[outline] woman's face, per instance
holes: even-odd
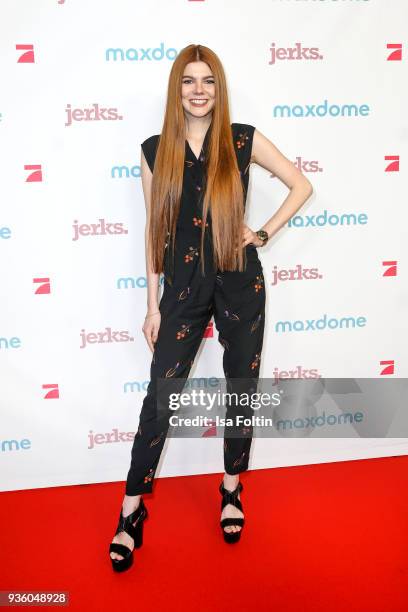
[[[195,117],[203,117],[212,112],[215,102],[215,80],[209,67],[205,62],[198,61],[187,64],[184,71],[182,79],[181,92],[182,105],[187,113]]]

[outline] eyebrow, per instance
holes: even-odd
[[[189,78],[193,79],[196,78],[190,75],[183,75],[182,79],[183,78]],[[202,78],[206,79],[209,78],[214,78],[213,75],[208,75]]]

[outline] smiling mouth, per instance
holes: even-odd
[[[204,106],[207,102],[209,100],[205,99],[191,99],[189,100],[192,105],[199,106]]]

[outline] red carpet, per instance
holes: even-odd
[[[145,524],[145,540],[141,549],[135,551],[134,566],[124,574],[112,572],[107,548],[115,530],[124,488],[124,482],[0,493],[1,541],[0,590],[64,590],[70,593],[70,610],[204,610],[234,612],[239,610],[316,612],[320,611],[403,612],[408,611],[408,456],[394,457],[252,471],[240,476],[245,488],[241,495],[247,521],[240,543],[233,545],[224,544],[218,521],[221,497],[217,489],[222,474],[156,479],[154,493],[144,498],[150,514]]]

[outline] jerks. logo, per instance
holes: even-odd
[[[123,235],[128,234],[128,230],[124,226],[123,222],[111,223],[107,223],[104,218],[100,218],[98,224],[84,224],[78,225],[78,221],[74,220],[73,224],[74,234],[73,241],[77,241],[80,236],[93,236],[116,235]]]
[[[106,327],[105,331],[97,332],[86,332],[85,329],[81,329],[80,334],[82,342],[81,349],[86,347],[87,344],[106,343],[116,343],[133,342],[134,338],[130,336],[128,331],[112,331],[111,327]]]
[[[323,55],[319,51],[319,47],[302,47],[302,43],[296,42],[294,47],[276,47],[276,43],[271,43],[270,51],[271,53],[271,60],[269,61],[269,65],[275,65],[277,60],[319,60],[323,59]],[[387,43],[386,48],[391,51],[385,60],[389,61],[402,61],[402,43]]]
[[[72,109],[71,104],[67,104],[67,108],[65,110],[68,116],[68,120],[65,126],[70,126],[74,121],[78,122],[89,121],[118,121],[123,120],[123,115],[118,114],[118,108],[109,108],[99,107],[100,104],[94,103],[92,108],[84,108],[86,109],[76,108]]]
[[[306,173],[313,173],[322,172],[322,169],[319,165],[318,161],[314,160],[304,160],[300,157],[296,157],[294,164],[301,172]],[[385,168],[385,172],[389,173],[394,172],[400,172],[400,155],[396,154],[397,155],[385,155],[384,160],[388,163]],[[274,178],[276,175],[273,173],[270,174]]]
[[[301,172],[306,173],[316,173],[323,172],[323,168],[319,166],[319,162],[316,160],[305,160],[301,158],[303,157],[298,156],[293,163]],[[273,179],[278,176],[272,172],[270,175]]]
[[[302,48],[301,42],[297,42],[294,47],[275,47],[275,43],[271,43],[270,51],[271,53],[271,61],[269,61],[269,65],[274,65],[277,60],[320,60],[324,58],[319,52],[319,47],[314,47],[310,48],[306,47]]]
[[[320,378],[321,376],[316,368],[310,369],[304,369],[301,365],[297,365],[296,369],[287,371],[276,368],[273,369],[274,380],[276,385],[280,380],[285,380],[294,378],[297,379],[307,379]]]
[[[319,273],[318,268],[303,268],[301,264],[299,264],[293,269],[284,269],[278,270],[277,266],[274,266],[272,270],[273,282],[272,280],[271,285],[276,285],[278,281],[307,280],[311,280],[322,279],[323,275]]]
[[[295,161],[294,164],[301,172],[308,173],[314,173],[321,172],[322,170],[320,166],[319,168],[319,164],[318,161],[314,160],[302,160],[302,158],[298,156]]]
[[[129,442],[133,440],[136,432],[119,432],[118,428],[113,428],[112,433],[98,433],[94,434],[92,429],[90,430],[88,435],[89,439],[89,444],[88,449],[92,449],[98,444],[103,444],[115,442]]]

